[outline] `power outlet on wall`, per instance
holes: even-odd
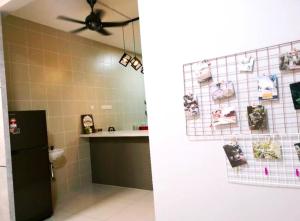
[[[101,105],[101,109],[106,110],[112,110],[112,105]]]

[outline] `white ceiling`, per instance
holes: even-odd
[[[34,0],[11,0],[9,1],[4,5],[0,8],[0,11],[11,12],[24,6],[30,2]]]
[[[10,10],[10,13],[16,16],[35,22],[61,30],[68,31],[82,27],[81,25],[56,19],[59,14],[84,21],[86,16],[90,13],[90,7],[85,0],[12,0],[12,2],[5,6],[7,10]],[[137,0],[98,0],[98,2],[95,6],[96,9],[103,9],[106,13],[102,21],[122,21],[127,19],[110,9],[99,4],[100,1],[112,8],[126,15],[131,18],[138,17],[138,6]],[[77,35],[120,48],[123,48],[122,27],[116,28],[109,28],[108,31],[112,32],[112,36],[104,36],[92,31],[87,30]],[[132,25],[130,24],[124,28],[126,49],[133,52],[133,38]],[[135,40],[137,53],[141,53],[141,50],[139,22],[134,22]],[[17,4],[21,5],[19,9],[15,10]]]

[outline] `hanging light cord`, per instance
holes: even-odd
[[[125,42],[124,31],[124,27],[122,26],[123,42],[124,53],[126,51]]]
[[[124,17],[128,19],[133,19],[123,13],[117,10],[102,2],[98,1],[97,0],[97,4],[99,4],[111,10]]]
[[[133,19],[123,13],[115,9],[104,3],[97,1],[97,4],[101,5],[111,10],[124,17],[128,19]],[[135,22],[131,22],[132,24],[133,33],[133,37],[134,41],[133,40],[134,48],[134,52],[135,56],[136,56],[135,35],[133,23]],[[123,32],[123,38],[124,52],[125,50],[125,43],[124,30],[122,26]]]
[[[136,52],[135,43],[135,37],[134,26],[134,22],[132,22],[132,27],[133,35],[133,39],[134,53],[135,57],[136,56]]]

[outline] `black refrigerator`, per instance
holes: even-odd
[[[13,179],[14,195],[16,221],[41,221],[51,216],[53,212],[52,205],[50,168],[48,150],[48,141],[47,134],[46,115],[45,111],[13,111],[9,113],[9,124],[12,158]]]

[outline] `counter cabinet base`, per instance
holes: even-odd
[[[150,158],[149,141],[148,137],[115,137],[113,138],[90,138],[91,157],[92,173],[92,177],[93,183],[121,186],[142,189],[153,190],[152,181],[151,165]]]

